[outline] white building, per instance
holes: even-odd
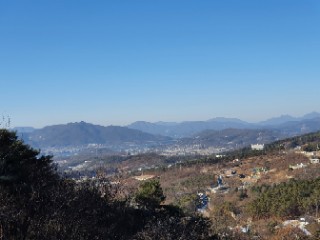
[[[251,144],[251,149],[254,150],[263,150],[264,148],[264,144]]]

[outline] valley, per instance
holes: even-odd
[[[113,188],[117,189],[117,199],[131,199],[143,184],[154,180],[159,181],[165,197],[162,206],[175,206],[186,214],[201,216],[210,220],[214,227],[212,234],[237,237],[241,239],[275,239],[280,236],[300,236],[304,239],[316,239],[320,234],[320,216],[317,209],[320,198],[316,197],[320,175],[320,132],[314,132],[301,135],[291,129],[292,125],[296,129],[297,123],[280,123],[284,130],[273,128],[247,129],[237,129],[205,130],[190,137],[178,138],[156,135],[122,127],[103,127],[81,122],[47,128],[24,133],[24,139],[32,145],[42,146],[42,153],[53,155],[60,173],[68,179],[72,179],[79,184],[107,179]],[[304,193],[302,190],[291,191],[309,185]],[[313,123],[318,122],[317,118],[308,121]],[[111,131],[112,138],[107,134]],[[308,128],[302,128],[301,132]]]

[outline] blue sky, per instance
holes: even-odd
[[[29,126],[40,127],[53,124],[82,121],[105,125],[124,125],[138,120],[161,121],[204,120],[219,116],[234,117],[253,122],[284,114],[299,116],[312,111],[320,111],[320,2],[316,0],[270,0],[266,1],[246,0],[163,0],[155,1],[145,0],[109,1],[59,0],[19,1],[0,1],[0,115],[10,115],[12,126]]]

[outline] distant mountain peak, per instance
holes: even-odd
[[[171,122],[157,121],[159,122],[155,122],[155,124],[165,126],[175,126],[179,124],[180,123],[175,122]]]
[[[43,147],[66,146],[77,146],[84,145],[92,143],[101,144],[112,143],[135,142],[145,142],[167,140],[171,138],[161,136],[157,136],[137,130],[126,128],[128,127],[112,126],[107,126],[107,127],[96,125],[90,123],[86,123],[82,121],[83,122],[79,122],[57,125],[47,126],[41,129],[34,130],[33,132],[29,134],[29,142],[36,146]]]
[[[306,114],[301,118],[305,119],[309,119],[318,118],[320,117],[320,113],[314,111],[312,112],[311,112],[307,114]]]
[[[216,117],[208,120],[206,121],[208,122],[227,122],[231,123],[229,122],[238,123],[248,123],[237,118],[232,118],[220,117]]]
[[[292,121],[296,121],[298,119],[294,117],[291,117],[293,116],[286,114],[284,114],[278,117],[271,118],[261,122],[258,123],[261,125],[277,125],[282,124],[286,122]]]
[[[306,114],[302,117],[294,117],[290,115],[286,114],[284,114],[278,117],[271,118],[265,121],[259,122],[260,125],[278,125],[283,124],[287,122],[295,121],[299,121],[311,119],[320,118],[320,113],[313,111],[315,112],[313,112]]]

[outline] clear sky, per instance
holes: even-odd
[[[250,122],[254,122],[283,114],[299,116],[312,111],[320,111],[320,0],[269,0],[265,1],[249,0],[111,0],[92,1],[76,0],[8,0],[0,2],[0,115],[10,115],[12,126],[28,126],[41,127],[47,125],[83,121],[104,125],[124,125],[138,120],[161,121],[206,120],[218,116],[239,118]]]

